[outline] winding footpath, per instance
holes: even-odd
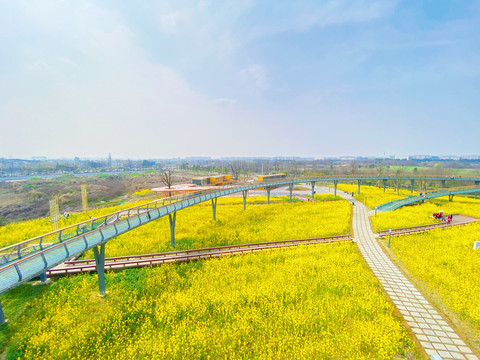
[[[455,359],[479,360],[478,358],[455,331],[414,286],[402,273],[383,251],[371,229],[367,207],[349,196],[341,195],[341,196],[354,203],[353,224],[354,240],[357,244],[363,256],[375,275],[380,281],[383,287],[401,313],[414,334],[428,355],[435,359]]]

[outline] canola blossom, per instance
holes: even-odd
[[[13,223],[0,227],[0,247],[2,247],[17,243],[52,231],[52,225],[49,217]],[[92,216],[94,218],[109,214],[119,210],[137,206],[148,202],[148,200],[144,200],[115,206],[109,206],[90,210],[85,213],[71,213],[68,218],[61,217],[59,221],[59,228],[61,228],[81,222],[89,220]]]
[[[12,325],[12,336],[8,356],[26,359],[200,359],[217,358],[314,359],[386,359],[419,357],[401,320],[395,314],[394,308],[369,270],[354,244],[348,243],[302,246],[294,248],[279,249],[184,264],[171,264],[153,268],[133,269],[107,275],[108,296],[104,299],[95,296],[97,289],[96,278],[93,274],[61,278],[48,287],[41,296],[26,304],[25,317]]]
[[[480,201],[462,196],[455,196],[452,202],[448,202],[448,197],[437,198],[427,201],[423,204],[418,204],[402,207],[396,210],[382,213],[378,212],[376,217],[372,215],[371,220],[374,230],[383,230],[391,228],[395,228],[422,225],[435,223],[440,221],[431,218],[432,214],[443,210],[444,214],[459,214],[476,217],[480,217]]]
[[[133,195],[138,196],[142,196],[154,194],[154,191],[153,191],[149,189],[141,189],[141,190],[134,192]]]
[[[211,206],[196,206],[177,212],[175,233],[176,241],[175,249],[179,250],[248,243],[330,236],[350,233],[351,205],[346,201],[341,201],[283,203],[264,205],[248,205],[245,212],[241,206],[233,204],[217,207],[216,222],[213,219]],[[128,232],[109,241],[106,247],[106,256],[110,257],[170,251],[174,250],[170,244],[170,229],[167,216]],[[86,257],[93,258],[93,253],[89,252]]]
[[[365,204],[366,199],[366,205],[371,208],[375,208],[375,207],[390,201],[403,199],[408,197],[412,195],[409,190],[399,189],[399,196],[393,188],[386,188],[384,193],[383,191],[383,187],[370,186],[364,185],[361,186],[360,194],[357,194],[358,188],[358,184],[338,184],[337,189],[339,190],[348,192],[349,194],[354,193],[354,198]],[[413,195],[417,195],[418,193],[414,191]]]
[[[217,207],[217,221],[213,221],[212,208],[209,201],[178,212],[176,222],[176,250],[246,243],[317,237],[350,233],[351,205],[346,201],[285,202],[285,198],[280,198],[281,203],[266,205],[252,205],[259,202],[263,203],[267,198],[248,197],[249,204],[244,212],[242,207],[243,198],[228,197],[219,199]],[[109,241],[106,247],[107,257],[170,251],[174,250],[170,244],[170,229],[167,216],[130,231]],[[51,231],[51,225],[47,219],[38,219],[0,227],[0,246],[6,246]],[[88,216],[99,216],[113,212],[119,209],[138,205],[144,202],[105,208],[90,211],[86,214],[73,214],[67,219],[62,219],[61,227],[88,219]],[[86,257],[93,257],[93,252],[89,252]]]
[[[480,335],[480,284],[476,275],[480,266],[480,250],[472,250],[474,241],[478,239],[480,231],[480,224],[477,223],[443,230],[437,229],[424,233],[393,238],[391,245],[391,249],[412,275],[426,284],[432,292],[438,295],[443,303],[461,319],[467,321],[476,331],[476,336]]]

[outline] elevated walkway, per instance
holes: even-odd
[[[467,187],[447,189],[440,189],[442,190],[428,192],[420,196],[410,196],[406,198],[392,201],[383,204],[377,207],[377,211],[390,211],[395,210],[403,206],[413,204],[418,202],[422,202],[427,199],[429,199],[448,196],[450,201],[452,201],[454,195],[461,195],[474,194],[475,196],[480,193],[480,186],[476,186],[472,187]]]
[[[455,178],[444,176],[429,177],[409,176],[329,176],[310,178],[293,178],[280,181],[265,182],[254,184],[238,184],[224,187],[200,194],[188,194],[169,199],[172,203],[166,204],[161,200],[154,201],[144,205],[124,210],[46,234],[0,249],[0,294],[36,277],[46,278],[46,271],[90,249],[94,251],[99,283],[100,294],[105,294],[104,268],[105,256],[105,245],[110,239],[155,220],[168,215],[170,224],[172,246],[174,246],[174,239],[176,216],[176,212],[188,207],[210,200],[212,201],[213,217],[215,221],[217,199],[225,195],[242,192],[243,196],[243,205],[245,210],[247,193],[250,190],[265,188],[267,192],[267,204],[270,200],[270,192],[272,188],[283,186],[289,186],[291,200],[293,186],[298,183],[310,184],[313,198],[316,182],[334,182],[334,196],[337,192],[337,186],[339,182],[357,181],[359,194],[362,180],[382,180],[385,188],[386,181],[395,179],[410,180],[412,184],[412,191],[414,181],[422,179],[442,181],[442,186],[449,180],[474,181],[476,185],[480,185],[480,178]],[[423,200],[412,197],[396,204],[392,204],[384,208],[391,210],[407,204]],[[436,196],[442,196],[465,193],[480,192],[480,186],[473,189],[455,192],[447,191]],[[0,303],[0,324],[4,322],[3,312]],[[429,193],[428,198],[434,197]]]

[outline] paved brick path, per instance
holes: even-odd
[[[392,301],[402,314],[413,332],[429,356],[436,354],[445,359],[479,359],[451,327],[414,286],[400,271],[384,252],[376,240],[370,226],[367,209],[362,203],[342,194],[346,199],[355,202],[353,220],[354,241],[356,241],[361,252],[374,273],[378,278]]]

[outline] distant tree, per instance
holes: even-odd
[[[235,181],[238,181],[241,173],[241,163],[238,161],[234,161],[230,163],[230,169],[232,173],[232,176]]]
[[[344,171],[345,174],[348,175],[354,176],[357,172],[358,168],[358,163],[356,160],[352,160],[349,165]]]
[[[288,163],[287,172],[287,173],[289,177],[295,177],[299,176],[300,168],[299,170],[299,165],[298,161],[294,160],[293,160]]]
[[[386,167],[382,164],[384,163],[377,163],[375,164],[375,168],[377,175],[379,177],[383,175],[386,169]],[[380,178],[377,182],[377,186],[380,187]]]
[[[394,188],[397,193],[398,196],[399,194],[399,190],[402,182],[401,177],[401,171],[402,170],[398,169],[394,172],[394,176],[393,180],[394,184]]]
[[[425,181],[424,177],[421,177],[419,181],[420,182],[419,184],[419,188],[420,192],[424,193],[426,190],[426,179]]]
[[[438,175],[443,174],[443,168],[442,164],[439,163],[435,163],[433,167],[433,171],[435,175]]]
[[[168,169],[163,169],[160,173],[160,179],[163,184],[169,189],[170,189],[173,183],[173,180],[174,170],[170,168],[166,168]],[[171,192],[169,192],[169,196],[172,197]]]

